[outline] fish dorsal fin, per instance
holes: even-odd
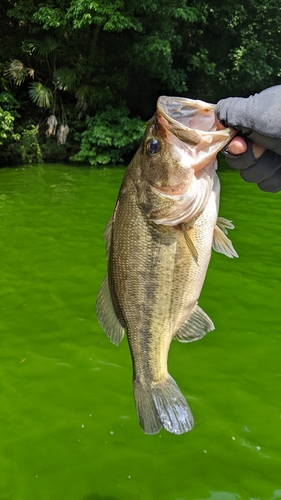
[[[183,223],[182,222],[181,226],[184,236],[186,243],[190,251],[192,256],[198,266],[198,253],[196,248],[194,245],[192,240],[189,235],[185,224]]]
[[[178,331],[174,337],[174,338],[183,343],[191,342],[198,340],[206,335],[210,331],[214,330],[214,325],[212,321],[204,311],[196,304],[194,308],[188,318]]]
[[[221,253],[229,257],[229,258],[238,257],[238,255],[234,248],[230,239],[226,236],[228,233],[228,229],[233,229],[234,225],[226,219],[218,216],[217,224],[214,229],[213,242],[213,248],[216,252]]]
[[[118,318],[116,314],[113,306],[109,288],[108,280],[108,276],[106,275],[101,285],[100,289],[98,293],[96,304],[96,315],[99,323],[113,344],[114,342],[115,346],[120,344],[124,336],[125,331]]]
[[[113,222],[113,218],[110,218],[107,223],[106,226],[104,233],[104,237],[106,245],[106,254],[107,260],[109,257],[109,251],[111,244],[112,230]]]

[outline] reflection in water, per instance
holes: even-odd
[[[273,500],[281,498],[281,489],[277,489],[279,490],[275,490],[273,493],[273,496],[269,499],[272,500]]]
[[[98,494],[91,494],[84,497],[80,500],[117,500],[116,497],[110,496],[102,496]]]
[[[210,491],[210,496],[207,498],[201,500],[240,500],[241,498],[241,496],[240,495],[227,492],[223,491],[219,492],[216,492]]]
[[[209,497],[204,499],[199,499],[202,500],[239,500],[243,498],[239,494],[235,494],[223,491],[221,492],[215,492],[211,491]],[[275,490],[269,500],[276,500],[281,498],[281,490]],[[256,498],[250,497],[249,500],[260,500],[260,497]],[[179,500],[185,500],[183,499],[176,499]],[[90,497],[89,500],[91,500]]]

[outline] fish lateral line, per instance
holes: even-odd
[[[188,248],[196,264],[199,266],[198,259],[198,252],[192,240],[189,235],[185,224],[181,222],[180,226],[183,232],[184,237]]]

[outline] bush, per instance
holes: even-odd
[[[38,141],[38,133],[37,128],[32,124],[29,129],[25,129],[22,133],[20,141],[20,145],[19,149],[22,163],[31,164],[41,163],[43,159],[40,145]]]
[[[62,145],[57,142],[56,138],[50,137],[48,137],[42,145],[41,148],[42,153],[44,162],[50,163],[55,162],[66,162],[68,159],[69,154],[67,149],[68,149],[66,145],[64,144]]]
[[[14,132],[14,121],[16,117],[20,117],[16,110],[20,106],[10,93],[6,92],[1,92],[0,95],[0,147],[12,141],[18,140],[20,136]]]
[[[97,165],[101,164],[105,165],[110,163],[114,164],[119,163],[124,161],[124,156],[131,152],[137,146],[141,139],[145,128],[145,124],[139,117],[129,118],[129,111],[127,107],[123,106],[118,108],[108,107],[106,110],[98,112],[94,117],[87,117],[86,122],[87,127],[84,132],[75,134],[75,138],[80,144],[80,148],[77,154],[69,158],[73,161],[86,162],[92,165]]]

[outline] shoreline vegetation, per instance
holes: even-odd
[[[15,2],[11,0],[2,0],[0,11],[0,166],[58,162],[72,162],[76,164],[103,165],[127,163],[140,142],[147,120],[154,114],[157,97],[161,95],[179,95],[214,102],[228,95],[245,96],[281,82],[281,11],[275,1],[252,0],[246,3],[240,0],[234,4],[223,5],[214,0],[203,1],[193,0],[145,0],[140,4],[135,0],[98,0],[94,2],[87,0],[49,0],[43,4],[39,0]]]

